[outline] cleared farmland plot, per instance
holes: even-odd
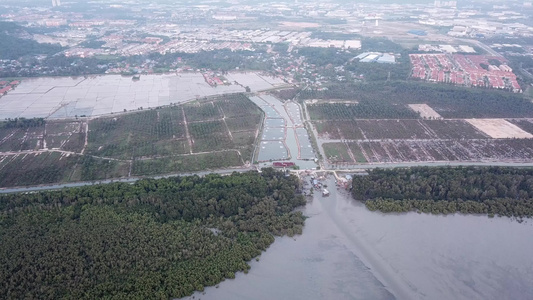
[[[354,156],[355,159],[357,163],[364,163],[368,161],[366,156],[359,144],[355,143],[351,143],[349,144],[348,145],[350,150]]]
[[[57,149],[74,152],[79,152],[82,150],[85,137],[84,124],[82,121],[48,121],[39,126],[29,127],[2,128],[0,123],[0,152],[5,152],[28,151],[47,149]]]
[[[357,140],[364,139],[466,139],[481,139],[490,137],[463,120],[400,120],[367,120],[345,121],[315,121],[314,123],[321,138]]]
[[[236,132],[232,133],[233,139],[234,144],[240,146],[246,146],[253,145],[254,142],[256,138],[256,132],[254,131],[238,131],[240,132]]]
[[[507,121],[511,122],[512,124],[516,125],[526,132],[533,134],[533,119],[508,119]]]
[[[233,141],[236,147],[241,154],[241,156],[244,162],[250,162],[254,149],[254,144],[256,137],[256,131],[241,131],[232,133]]]
[[[57,152],[43,152],[39,153],[24,153],[13,155],[0,155],[0,187],[6,187],[55,183],[61,182],[98,180],[112,178],[127,176],[129,167],[126,163],[77,155],[73,155]]]
[[[424,125],[428,127],[434,132],[435,136],[441,139],[481,139],[490,138],[490,137],[473,126],[469,123],[464,120],[455,119],[453,120],[427,120],[421,121]]]
[[[379,160],[371,146],[370,143],[364,143],[360,142],[358,143],[348,143],[348,145],[350,149],[357,148],[361,149],[362,153],[364,153],[367,160],[367,162],[379,162]]]
[[[418,120],[358,120],[357,124],[365,137],[368,139],[427,139],[435,137],[433,133],[422,125],[422,123]]]
[[[339,131],[334,121],[314,121],[312,122],[318,133],[320,138],[331,139],[341,139],[341,136]]]
[[[5,156],[4,155],[0,172],[4,176],[0,176],[0,186],[19,186],[31,184],[37,181],[44,183],[51,183],[63,180],[70,175],[64,170],[70,170],[77,162],[76,158],[65,157],[61,154],[56,152],[54,153],[24,154]]]
[[[9,129],[4,129],[0,130],[0,135],[3,137],[0,141],[0,151],[11,151],[28,150],[33,146],[29,143],[32,139],[28,139],[27,130],[20,128],[11,128]],[[34,148],[38,148],[37,145],[33,145]]]
[[[86,130],[86,121],[76,121],[58,120],[56,121],[47,121],[45,125],[45,132],[43,148],[52,149],[58,149],[80,153],[83,149],[85,141]]]
[[[348,143],[349,147],[356,158],[357,162],[361,163],[357,158],[356,152],[359,152],[368,157],[370,162],[377,163],[400,162],[425,162],[448,161],[497,161],[530,162],[533,155],[533,140],[527,139],[517,139],[493,140],[485,139],[481,140],[439,141],[440,140],[413,141],[394,141],[372,142],[360,141],[356,143]],[[328,143],[326,147],[329,149],[331,144]],[[345,145],[340,143],[335,143],[335,145]],[[337,162],[333,159],[332,163]]]
[[[442,117],[434,110],[428,105],[426,104],[409,104],[408,106],[414,111],[418,113],[419,113],[422,118],[433,119],[442,119]]]
[[[390,158],[385,148],[381,147],[380,143],[378,142],[370,142],[368,143],[369,147],[374,154],[376,160],[380,162],[390,162]]]
[[[362,139],[365,137],[358,126],[358,121],[317,121],[313,122],[321,138],[336,139]]]
[[[457,119],[423,120],[417,119],[374,120],[364,119],[343,121],[335,120],[323,120],[313,121],[320,138],[325,141],[322,145],[329,163],[336,167],[340,164],[363,163],[427,162],[464,161],[488,161],[531,162],[533,142],[533,119],[488,119],[463,120]],[[347,144],[333,142],[339,140],[349,141]],[[332,143],[328,143],[328,138]]]
[[[325,154],[327,159],[332,163],[339,163],[341,162],[354,163],[353,159],[349,156],[348,150],[345,144],[343,143],[326,143],[324,144],[323,145]]]
[[[342,104],[338,104],[336,112],[333,106],[328,105],[322,106],[311,104],[307,104],[311,117],[315,120],[362,119],[413,119],[421,117],[406,105],[415,103],[428,105],[445,119],[486,118],[531,118],[533,114],[533,103],[523,95],[501,91],[482,89],[463,88],[447,85],[441,85],[413,82],[402,82],[398,81],[382,82],[375,81],[362,84],[342,84],[329,86],[326,91],[307,90],[301,93],[301,99],[306,100],[320,99],[321,103],[330,99],[334,101],[343,100],[348,101],[355,100],[360,102],[357,106],[359,111],[358,115],[351,114],[344,108]],[[363,106],[369,109],[362,110]]]
[[[523,130],[519,127],[509,122],[504,119],[468,119],[467,122],[468,122],[481,131],[493,138],[533,138],[533,135]]]

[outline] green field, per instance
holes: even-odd
[[[233,150],[229,150],[227,151],[206,153],[202,154],[184,155],[171,156],[162,158],[143,160],[138,160],[134,161],[132,169],[132,175],[153,175],[171,173],[188,172],[239,166],[243,165],[241,158],[237,151]]]
[[[333,163],[344,162],[353,163],[353,158],[352,160],[348,152],[346,145],[342,143],[324,143],[323,146],[326,157],[329,161]]]

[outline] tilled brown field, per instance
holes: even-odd
[[[533,119],[525,118],[516,119],[385,119],[325,120],[313,121],[318,132],[319,138],[327,144],[328,149],[335,148],[337,153],[347,153],[343,155],[326,155],[330,164],[398,163],[407,162],[486,161],[517,162],[533,162],[533,138],[529,138],[533,132]]]
[[[401,119],[396,120],[390,119],[376,120],[334,121],[315,121],[316,126],[320,137],[331,139],[348,139],[346,140],[373,139],[488,139],[490,137],[470,124],[466,121],[461,119],[441,120]]]
[[[497,161],[520,162],[529,162],[533,160],[533,139],[485,139],[483,140],[417,140],[365,141],[358,141],[342,143],[330,143],[330,147],[334,146],[338,148],[344,147],[348,152],[353,151],[360,152],[365,159],[360,161],[356,159],[356,163],[367,163],[418,162],[464,161]],[[353,160],[340,160],[330,159],[330,163],[353,163]]]

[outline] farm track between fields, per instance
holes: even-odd
[[[351,166],[364,165],[407,163],[483,162],[528,163],[533,155],[533,139],[528,138],[533,132],[533,118],[499,118],[475,119],[453,118],[358,118],[354,117],[358,112],[354,105],[341,107],[336,103],[329,105],[326,101],[319,104],[311,103],[313,110],[309,113],[312,117],[310,121],[317,137],[317,143],[324,158],[321,168],[328,169],[344,169]],[[395,108],[398,114],[405,113],[399,108]],[[305,112],[309,110],[309,105],[304,103]]]
[[[22,128],[10,128],[0,127],[0,177],[10,177],[14,179],[0,180],[0,186],[29,185],[45,183],[78,181],[184,172],[243,166],[252,160],[253,147],[259,132],[261,110],[245,96],[241,94],[235,94],[194,101],[183,105],[131,112],[109,116],[47,121],[37,126]],[[1,176],[8,173],[12,176]]]

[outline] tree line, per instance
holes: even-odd
[[[274,235],[292,235],[301,233],[304,219],[301,213],[292,211],[306,201],[296,193],[300,188],[299,179],[267,168],[262,172],[234,173],[228,176],[212,175],[140,180],[134,184],[118,183],[22,194],[9,194],[0,196],[0,279],[0,293],[7,299],[35,298],[48,299],[68,298],[73,299],[163,299],[184,297],[209,285],[214,285],[227,278],[234,278],[236,272],[249,270],[247,262],[261,253],[274,241]]]
[[[326,90],[309,89],[301,92],[300,99],[352,99],[361,102],[378,102],[394,106],[399,105],[422,103],[428,104],[444,118],[485,118],[530,117],[533,113],[533,103],[520,94],[492,90],[476,89],[438,84],[398,81],[382,82],[349,83],[332,85]]]
[[[338,103],[328,103],[308,105],[309,114],[313,120],[342,120],[365,119],[416,119],[421,116],[406,106],[392,105],[390,103],[378,101],[362,101],[355,105],[349,105]]]
[[[418,211],[427,213],[446,214],[456,212],[495,215],[523,218],[533,216],[533,168],[485,167],[442,167],[436,168],[422,167],[403,169],[378,169],[370,170],[368,176],[354,176],[352,194],[354,198],[363,201],[369,209],[387,212],[395,212]]]
[[[46,122],[43,118],[33,118],[29,119],[23,118],[15,118],[13,119],[9,118],[4,121],[0,123],[0,128],[10,129],[15,128],[24,129],[44,126]]]
[[[15,36],[17,34],[25,31],[24,27],[8,22],[0,22],[0,59],[16,59],[26,55],[40,55],[38,54],[51,55],[57,53],[64,49],[58,44],[39,43],[33,40],[20,38]]]

